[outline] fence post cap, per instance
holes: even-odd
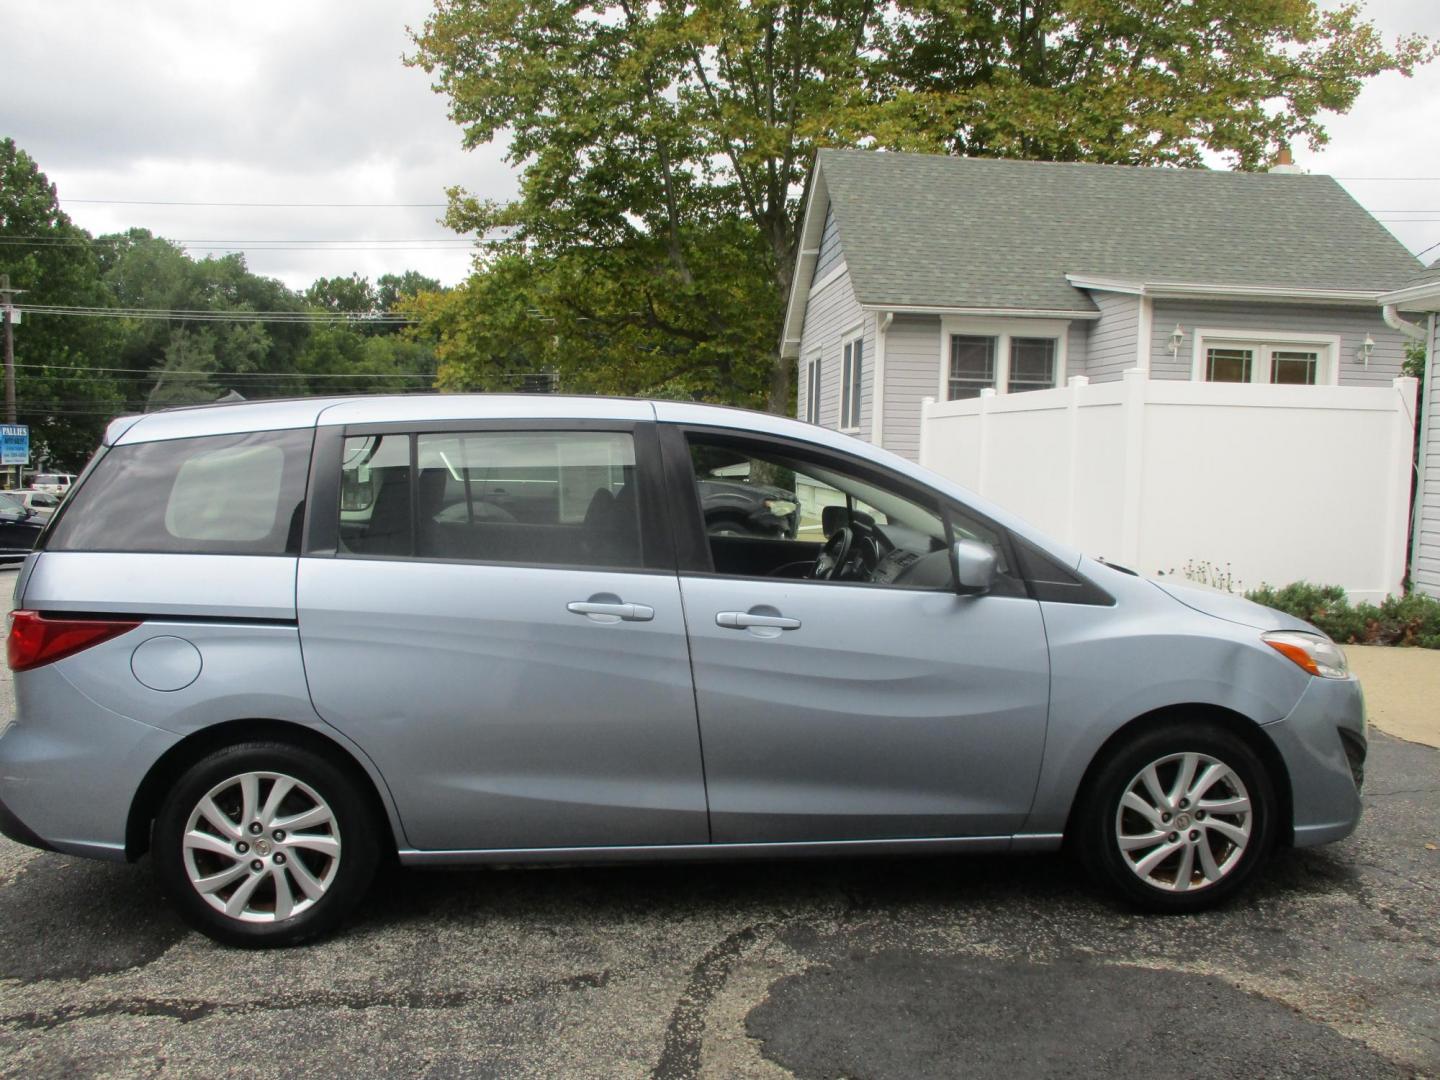
[[[1090,382],[1089,377],[1084,375],[1073,375],[1067,380],[1067,384],[1071,387],[1089,386]]]

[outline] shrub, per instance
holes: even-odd
[[[1297,582],[1278,589],[1265,585],[1245,594],[1248,599],[1290,614],[1311,623],[1339,643],[1412,646],[1440,649],[1440,600],[1419,594],[1387,598],[1378,605],[1367,602],[1351,605],[1342,587],[1316,585],[1306,582]]]

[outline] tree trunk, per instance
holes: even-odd
[[[786,331],[784,320],[790,296],[798,228],[787,230],[782,227],[772,229],[772,244],[775,257],[775,277],[780,299],[782,316],[781,331],[782,338]],[[791,380],[792,361],[783,355],[783,340],[772,355],[770,384],[766,408],[769,413],[785,416],[792,415]]]
[[[791,386],[791,372],[792,364],[790,359],[782,355],[781,349],[777,348],[772,358],[771,376],[767,404],[767,412],[784,416],[790,416],[792,411]]]

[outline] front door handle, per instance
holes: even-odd
[[[788,630],[801,628],[801,620],[783,616],[730,611],[717,613],[716,624],[723,628],[737,629],[764,628]]]
[[[566,609],[571,613],[588,616],[595,622],[635,621],[641,622],[654,620],[654,608],[646,605],[620,602],[591,601],[569,602]]]

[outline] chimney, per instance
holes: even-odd
[[[1298,175],[1304,172],[1294,164],[1293,157],[1288,144],[1282,143],[1279,148],[1274,164],[1267,170],[1272,173]]]

